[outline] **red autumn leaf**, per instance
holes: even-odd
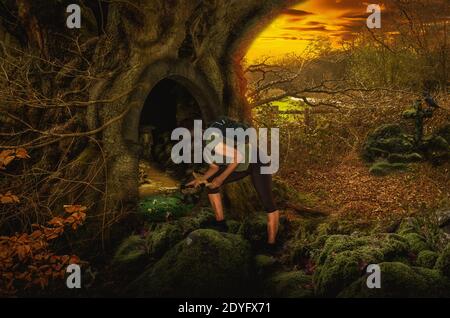
[[[71,257],[70,255],[69,264],[78,264],[80,263],[80,259],[75,255],[72,255]]]
[[[42,231],[38,230],[36,230],[32,232],[30,236],[33,240],[37,240],[39,238],[43,235]]]
[[[15,157],[14,155],[14,151],[12,150],[4,150],[0,152],[0,169],[5,169],[7,165],[13,161]]]
[[[20,148],[15,151],[15,156],[20,159],[29,159],[30,157],[27,152],[27,150],[23,148]]]
[[[88,209],[84,206],[78,205],[64,205],[64,208],[67,213],[83,212],[87,210]]]
[[[48,224],[53,226],[58,227],[64,226],[64,219],[60,217],[55,217],[51,219],[48,223]]]
[[[19,203],[20,202],[19,198],[15,195],[13,195],[9,190],[5,195],[0,194],[0,202],[3,204]]]

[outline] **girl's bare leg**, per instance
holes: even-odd
[[[278,230],[279,222],[279,211],[275,211],[267,214],[267,223],[268,243],[271,244],[275,244]]]
[[[224,219],[223,205],[222,203],[221,194],[219,193],[214,193],[212,194],[208,194],[208,197],[212,207],[215,213],[216,219],[216,221],[223,221]]]

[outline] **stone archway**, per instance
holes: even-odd
[[[181,60],[169,60],[156,62],[144,68],[136,80],[137,86],[126,101],[126,105],[133,105],[123,120],[121,127],[121,139],[127,151],[122,153],[123,158],[120,165],[114,167],[114,175],[109,180],[113,180],[112,187],[118,184],[115,178],[122,179],[119,192],[124,192],[123,196],[132,201],[138,197],[138,179],[139,163],[142,153],[142,149],[139,139],[139,133],[142,122],[142,118],[149,110],[149,96],[157,90],[161,89],[161,83],[171,83],[183,89],[195,102],[195,104],[201,114],[201,119],[205,121],[209,121],[216,117],[225,113],[222,103],[214,90],[206,78],[201,71],[187,61]],[[175,119],[165,128],[166,132],[174,128],[179,124]],[[151,114],[147,114],[153,117],[158,116],[158,109],[151,109]],[[152,118],[153,124],[158,118]],[[170,99],[169,94],[166,99]],[[161,110],[161,114],[166,113]],[[126,182],[122,181],[126,178]]]
[[[219,98],[202,73],[195,69],[191,64],[181,61],[162,61],[154,64],[146,68],[142,73],[138,81],[140,85],[130,97],[126,103],[137,105],[131,109],[124,120],[122,134],[124,140],[134,144],[138,143],[139,137],[139,124],[141,120],[141,115],[145,105],[148,96],[156,85],[162,81],[167,80],[173,81],[183,86],[196,101],[201,112],[203,120],[209,121],[216,117],[225,113],[225,110]]]

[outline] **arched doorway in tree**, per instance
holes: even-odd
[[[187,87],[175,79],[169,78],[165,78],[157,83],[152,89],[145,100],[140,116],[139,127],[139,142],[141,146],[140,180],[141,186],[144,184],[152,184],[159,181],[163,187],[175,187],[174,183],[170,181],[170,177],[176,180],[184,179],[190,172],[190,165],[186,164],[174,164],[171,158],[171,152],[173,145],[177,142],[171,140],[171,133],[175,128],[180,127],[191,129],[195,120],[201,120],[203,116],[199,103]],[[165,173],[167,179],[163,178]]]

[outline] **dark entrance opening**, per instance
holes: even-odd
[[[174,80],[170,79],[164,79],[154,86],[147,98],[141,113],[139,135],[140,142],[142,149],[141,159],[156,166],[175,177],[179,179],[184,178],[189,171],[189,166],[184,164],[174,164],[171,159],[171,151],[175,142],[171,140],[171,134],[173,130],[178,127],[192,128],[194,119],[202,119],[202,114],[198,103],[186,87]]]

